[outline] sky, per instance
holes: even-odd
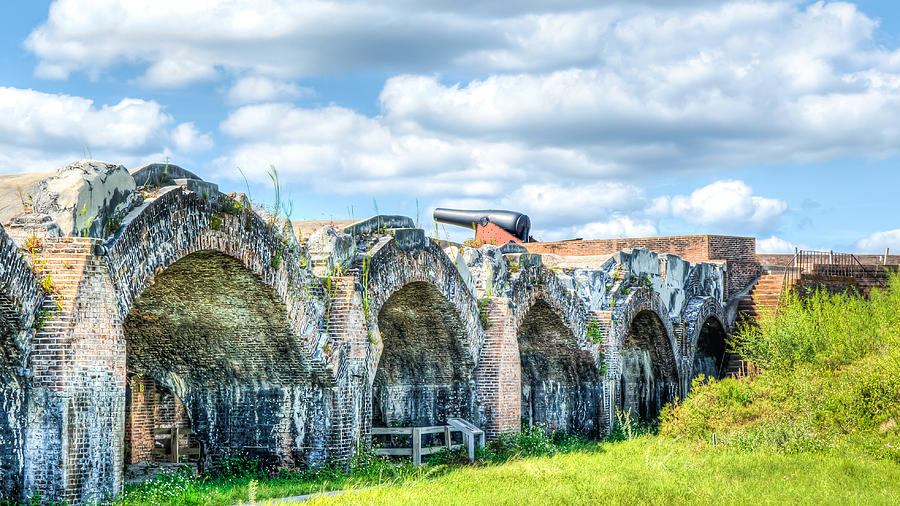
[[[759,253],[788,252],[794,248],[883,253],[886,246],[900,253],[900,8],[894,1],[665,1],[460,1],[412,0],[303,2],[266,0],[204,1],[75,0],[3,2],[0,31],[0,173],[49,172],[86,157],[133,167],[168,160],[220,185],[221,191],[248,191],[255,201],[271,202],[270,169],[276,167],[294,219],[360,219],[376,213],[409,215],[432,232],[434,207],[513,209],[530,215],[537,240],[701,234],[756,236]],[[450,226],[438,229],[439,237],[466,238],[472,231]]]

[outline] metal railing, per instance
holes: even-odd
[[[795,287],[804,275],[815,275],[834,278],[854,278],[857,282],[861,280],[870,281],[876,286],[885,287],[885,279],[877,265],[865,265],[852,253],[836,253],[832,251],[824,251],[802,250],[796,248],[791,260],[785,268],[783,283],[776,311],[781,308],[787,292]],[[887,251],[884,258],[886,263]]]

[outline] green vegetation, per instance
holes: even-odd
[[[714,381],[696,379],[690,396],[680,406],[663,412],[660,434],[710,444],[712,434],[716,432],[718,443],[741,450],[764,450],[786,453],[809,452],[828,452],[900,461],[900,276],[893,276],[889,290],[873,292],[869,301],[854,296],[814,293],[805,298],[791,297],[777,315],[766,317],[758,327],[745,327],[733,345],[742,355],[760,368],[759,373],[745,378]]]
[[[268,475],[253,464],[239,460],[226,463],[223,475],[207,477],[167,476],[143,485],[130,487],[118,504],[233,504],[248,500],[252,479],[257,500],[344,489],[344,495],[314,497],[310,504],[591,504],[617,503],[692,504],[755,503],[898,504],[900,495],[900,276],[893,276],[889,290],[873,293],[870,301],[843,295],[813,294],[804,298],[790,298],[777,315],[764,319],[759,327],[745,327],[732,345],[759,368],[753,376],[720,380],[696,378],[690,397],[664,410],[657,428],[635,422],[623,413],[611,434],[600,443],[562,434],[549,434],[539,426],[525,428],[521,434],[504,436],[478,452],[475,465],[469,465],[463,451],[437,453],[421,468],[413,468],[408,461],[388,460],[365,451],[356,457],[346,473],[334,468]]]
[[[137,485],[127,485],[125,493],[114,503],[122,505],[178,504],[182,505],[229,505],[249,500],[251,482],[256,482],[255,498],[259,500],[316,493],[332,490],[360,488],[378,485],[397,485],[419,482],[425,482],[448,473],[454,469],[469,464],[464,449],[432,455],[424,466],[415,469],[408,459],[399,460],[376,456],[373,451],[362,451],[355,456],[346,472],[336,466],[306,471],[282,471],[273,475],[262,469],[256,460],[236,455],[219,460],[217,474],[194,477],[186,466],[174,474],[162,474],[152,481]],[[593,452],[600,448],[598,443],[560,433],[549,433],[539,426],[524,429],[521,434],[508,434],[477,452],[476,466],[490,466],[523,459],[577,452]]]
[[[724,449],[693,450],[688,445],[666,438],[645,436],[630,441],[602,445],[596,452],[580,452],[547,457],[516,460],[501,466],[456,469],[430,480],[420,479],[410,483],[400,483],[363,490],[355,490],[338,496],[313,498],[308,504],[666,504],[850,503],[895,504],[900,496],[900,469],[885,462],[861,461],[839,456],[785,455],[762,452],[744,453],[738,456]]]

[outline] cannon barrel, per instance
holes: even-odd
[[[436,221],[472,229],[476,225],[485,225],[489,222],[493,223],[514,236],[523,242],[528,242],[531,224],[529,217],[523,213],[505,210],[462,210],[442,208],[436,208],[433,215]]]

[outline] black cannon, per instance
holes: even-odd
[[[434,212],[434,219],[438,222],[469,228],[476,228],[476,238],[486,232],[489,237],[489,223],[494,225],[514,238],[516,242],[527,242],[531,240],[529,235],[531,226],[529,217],[523,213],[505,210],[462,210],[438,208]]]

